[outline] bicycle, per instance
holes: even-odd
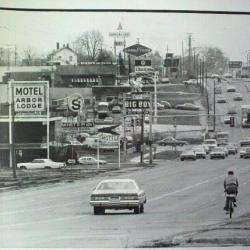
[[[228,205],[229,217],[232,218],[232,215],[234,211],[234,205],[236,197],[236,194],[227,194],[226,192],[226,197],[228,200]]]

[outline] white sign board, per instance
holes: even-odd
[[[45,85],[33,84],[34,85],[28,84],[15,84],[14,87],[14,108],[15,112],[29,112],[44,111],[45,109]]]

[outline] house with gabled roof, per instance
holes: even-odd
[[[52,65],[77,65],[77,54],[74,50],[70,48],[68,44],[62,46],[64,47],[60,48],[60,44],[58,42],[57,45],[56,50],[52,52],[49,56],[50,59],[49,64]]]

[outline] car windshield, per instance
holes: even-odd
[[[97,190],[131,190],[136,189],[136,185],[132,182],[125,182],[114,181],[110,182],[104,182],[100,184],[97,188]]]

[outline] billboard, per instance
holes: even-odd
[[[14,104],[14,111],[17,112],[38,112],[45,111],[45,85],[41,84],[14,84],[13,88],[14,94],[13,92]]]
[[[151,60],[150,59],[147,59],[143,60],[135,60],[135,66],[151,66]]]
[[[151,49],[147,47],[140,44],[137,44],[133,45],[124,49],[123,51],[127,53],[135,56],[139,56],[143,55],[152,51]]]
[[[229,68],[241,68],[242,66],[242,61],[229,61]]]
[[[164,66],[167,67],[178,67],[179,65],[179,58],[168,58],[164,60]]]

